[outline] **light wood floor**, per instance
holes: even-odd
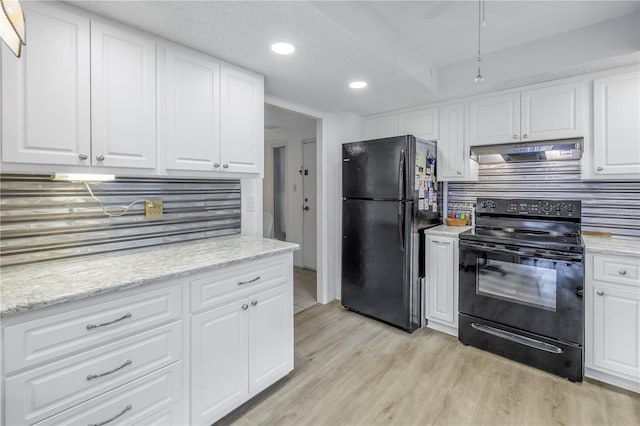
[[[295,369],[290,375],[219,422],[224,425],[504,425],[640,425],[640,395],[590,380],[578,384],[474,348],[461,345],[456,338],[426,329],[419,330],[410,335],[380,323],[343,310],[337,302],[326,305],[315,305],[295,316]]]

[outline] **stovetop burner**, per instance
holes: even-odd
[[[488,243],[495,243],[577,253],[583,253],[583,247],[580,235],[581,209],[581,201],[565,200],[493,199],[479,198],[477,204],[475,228],[460,234],[460,239]]]

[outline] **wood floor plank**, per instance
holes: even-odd
[[[342,309],[337,301],[326,305],[315,305],[295,316],[295,370],[288,376],[220,421],[219,425],[315,425],[363,425],[613,425],[620,426],[640,424],[640,395],[591,380],[578,384],[475,348],[462,346],[456,338],[428,329],[421,329],[410,335],[384,324]]]

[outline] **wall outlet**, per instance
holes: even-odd
[[[163,203],[161,199],[150,199],[145,201],[145,220],[163,220]]]

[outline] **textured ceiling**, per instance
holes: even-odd
[[[557,68],[567,75],[572,65],[584,71],[586,61],[604,63],[608,56],[632,55],[617,60],[616,65],[638,60],[633,54],[640,49],[640,35],[636,27],[640,4],[636,1],[489,1],[485,7],[487,26],[483,31],[483,49],[488,55],[483,63],[495,78],[488,78],[484,86],[479,87],[468,84],[475,74],[478,2],[465,1],[373,2],[175,1],[69,1],[68,3],[128,24],[265,75],[266,93],[319,110],[334,112],[348,111],[365,115],[423,104],[445,98],[486,91],[518,80],[538,82],[549,78]],[[595,34],[606,30],[620,35],[607,37],[609,45],[622,45],[617,50],[603,44],[600,49],[591,49],[578,43],[590,31]],[[283,40],[292,42],[298,48],[292,56],[278,56],[269,50],[270,43]],[[361,91],[350,90],[346,84],[353,79],[365,79],[370,87]],[[554,39],[574,41],[555,44],[568,50],[548,55],[544,43],[553,44]],[[530,53],[525,61],[515,59],[520,45]],[[581,49],[593,51],[580,55],[572,52]],[[523,66],[530,60],[538,67]]]

